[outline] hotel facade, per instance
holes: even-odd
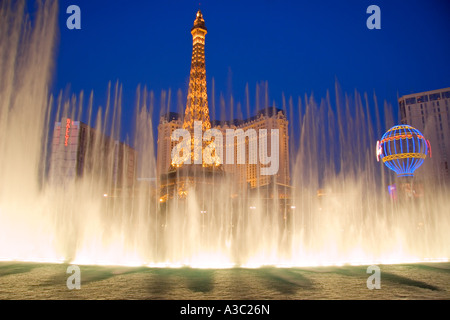
[[[401,123],[411,125],[423,133],[425,138],[429,140],[431,147],[431,153],[424,163],[423,170],[418,170],[417,175],[432,180],[445,183],[450,182],[450,175],[449,171],[450,161],[450,88],[441,89],[405,95],[398,99]]]
[[[124,143],[115,140],[103,134],[97,130],[80,121],[75,121],[69,118],[65,118],[60,122],[56,122],[54,127],[52,141],[49,168],[49,180],[52,185],[62,185],[73,182],[78,178],[84,177],[86,174],[90,174],[106,181],[107,185],[104,190],[105,194],[109,194],[115,191],[132,188],[136,179],[136,174],[137,152],[131,147]]]

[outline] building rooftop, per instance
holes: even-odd
[[[262,116],[271,117],[276,116],[280,111],[285,115],[284,110],[274,107],[267,107],[257,112],[256,115],[246,119],[221,120],[211,120],[212,127],[223,126],[227,125],[229,126],[231,125],[238,126],[243,124],[249,122],[256,120]],[[167,122],[181,120],[181,114],[176,112],[169,112],[162,115],[161,118],[166,120]]]
[[[450,87],[445,88],[426,91],[413,93],[399,97],[399,100],[406,98],[418,96],[426,94],[431,94],[435,93],[444,92],[450,91]]]
[[[181,120],[181,114],[180,114],[176,112],[169,112],[162,115],[161,118],[166,120],[168,122],[175,120],[175,121],[180,120]]]

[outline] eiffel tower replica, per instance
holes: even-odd
[[[207,33],[207,29],[200,9],[197,13],[191,33],[193,37],[193,49],[190,74],[189,88],[186,106],[182,128],[188,131],[191,135],[190,152],[177,153],[173,158],[168,173],[161,176],[161,184],[160,193],[161,199],[167,200],[175,198],[185,198],[190,190],[197,190],[202,189],[202,194],[206,190],[211,190],[211,186],[216,183],[220,183],[226,175],[218,155],[213,152],[211,156],[203,152],[205,148],[214,143],[214,141],[209,141],[205,142],[202,138],[205,131],[211,129],[207,93],[205,59],[205,37]],[[201,125],[201,135],[200,139],[196,136],[195,132],[199,133]]]

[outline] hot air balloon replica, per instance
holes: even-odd
[[[429,152],[431,153],[430,145],[428,140],[426,140],[421,132],[413,127],[408,125],[397,125],[388,130],[377,143],[377,160],[383,162],[387,167],[395,172],[398,177],[411,177],[414,175],[414,171],[422,165]]]
[[[422,133],[413,127],[408,125],[397,125],[388,130],[382,137],[381,141],[377,141],[377,160],[382,162],[390,169],[396,173],[398,177],[413,177],[415,170],[421,166],[428,155],[431,157],[431,149],[429,141],[425,139]],[[405,183],[411,179],[404,178],[403,188],[407,187],[412,193],[413,191],[412,183]],[[390,194],[391,192],[391,188],[395,188],[395,186],[390,186]]]

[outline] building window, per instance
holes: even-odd
[[[416,103],[416,99],[414,96],[413,98],[409,98],[405,99],[406,105],[414,104]]]
[[[432,101],[439,100],[441,97],[440,93],[436,93],[434,94],[430,94],[429,97],[430,101]]]
[[[417,103],[427,102],[428,100],[428,96],[426,95],[422,95],[424,96],[418,96],[417,99]]]

